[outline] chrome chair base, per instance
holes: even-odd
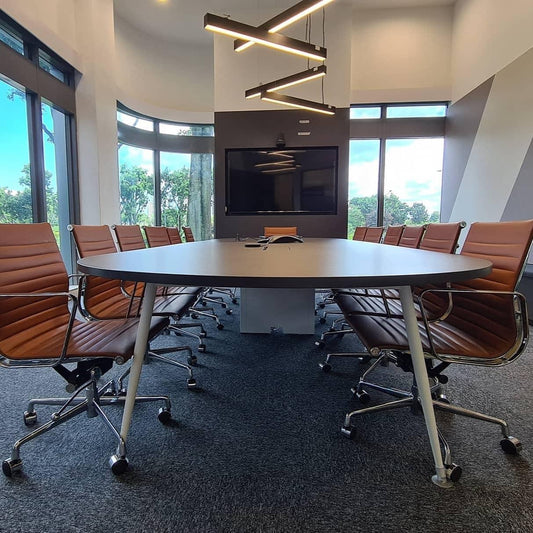
[[[35,405],[61,405],[60,409],[52,414],[50,420],[15,442],[12,449],[11,456],[2,462],[2,470],[5,476],[10,477],[22,470],[23,464],[20,454],[21,446],[81,413],[87,413],[88,418],[101,417],[105,424],[118,441],[117,450],[111,457],[109,463],[113,474],[121,474],[127,469],[128,465],[125,442],[103,410],[101,406],[125,402],[126,397],[111,379],[99,388],[98,381],[101,376],[101,370],[96,368],[91,371],[90,379],[77,388],[70,398],[43,398],[30,400],[27,410],[24,414],[24,421],[27,426],[33,426],[37,421],[37,415],[35,411]],[[159,411],[158,418],[161,423],[167,424],[171,418],[171,402],[167,396],[136,396],[136,402],[144,402],[161,401],[165,404]],[[105,393],[113,388],[117,393],[110,395]],[[84,392],[84,397],[80,396]]]

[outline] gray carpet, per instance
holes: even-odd
[[[464,468],[461,480],[449,491],[432,485],[433,463],[422,417],[402,410],[358,418],[356,439],[348,440],[339,432],[345,413],[358,407],[349,390],[365,367],[352,360],[336,360],[331,374],[324,374],[317,366],[325,353],[314,346],[312,336],[272,335],[238,335],[238,306],[232,316],[220,315],[226,328],[221,332],[208,323],[207,354],[198,354],[199,365],[195,371],[201,390],[187,391],[183,372],[157,362],[144,367],[140,390],[145,393],[169,393],[176,422],[166,427],[157,421],[155,404],[137,405],[128,443],[129,472],[116,478],[106,465],[116,442],[100,420],[79,417],[22,447],[23,474],[12,479],[2,478],[0,531],[21,532],[197,531],[202,532],[351,532],[414,531],[523,532],[533,530],[533,497],[531,468],[533,443],[531,347],[517,362],[498,370],[464,366],[449,370],[448,397],[456,403],[506,418],[524,447],[520,456],[506,456],[499,447],[500,429],[489,424],[438,413],[439,426],[452,445],[453,459]],[[50,370],[2,370],[0,451],[7,458],[13,441],[27,431],[21,420],[28,397],[63,394],[62,380]],[[375,376],[396,385],[409,384],[408,376],[397,368],[380,368]],[[353,335],[330,341],[330,349],[353,349],[358,345]],[[106,410],[119,425],[121,412],[115,405]],[[52,408],[39,409],[40,421],[45,421]],[[176,337],[161,337],[160,345],[176,341]],[[379,393],[373,393],[372,402],[385,400]],[[317,324],[318,334],[326,327]]]

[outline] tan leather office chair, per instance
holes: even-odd
[[[177,227],[167,227],[166,230],[171,244],[182,244],[182,240],[181,236]]]
[[[398,291],[394,289],[378,289],[354,290],[353,289],[335,291],[334,299],[344,318],[338,320],[346,323],[345,317],[352,314],[365,314],[402,317],[402,311]],[[418,248],[432,251],[438,251],[444,253],[455,253],[460,233],[465,226],[465,221],[454,223],[435,223],[427,225]],[[318,364],[324,372],[329,372],[331,368],[331,357],[353,357],[368,361],[368,355],[357,352],[336,352],[327,354],[325,361]],[[443,298],[433,297],[434,313],[444,312],[447,306]],[[323,334],[320,340],[315,343],[323,348],[326,336],[335,335],[335,322],[330,331]],[[415,240],[409,235],[407,242],[408,247],[413,247]],[[351,329],[346,325],[341,331],[348,334]],[[419,288],[415,287],[414,294],[430,287]]]
[[[399,241],[398,246],[413,248],[418,248],[426,228],[426,226],[406,226]]]
[[[363,241],[367,242],[380,243],[384,231],[384,227],[368,227],[366,230],[363,240]]]
[[[12,448],[11,456],[2,463],[3,473],[9,477],[22,469],[21,446],[53,428],[84,412],[89,418],[100,416],[118,441],[117,451],[110,459],[111,470],[116,474],[122,473],[128,466],[125,443],[104,412],[103,407],[112,404],[123,403],[126,397],[118,393],[111,380],[103,385],[99,383],[99,378],[116,364],[123,365],[133,356],[138,320],[134,318],[89,322],[77,319],[78,299],[69,293],[69,279],[49,223],[34,224],[1,224],[0,229],[0,367],[17,368],[51,367],[67,381],[67,391],[73,393],[70,398],[43,398],[30,400],[24,415],[24,423],[30,427],[37,423],[36,405],[61,405],[51,419],[17,441]],[[160,422],[167,423],[170,419],[170,401],[166,396],[151,397],[139,397],[136,401],[163,401],[164,405],[159,414]],[[156,317],[151,321],[150,340],[163,331],[168,324],[168,318]],[[74,369],[64,366],[72,363],[76,365]],[[110,388],[116,391],[109,395]]]
[[[449,288],[424,290],[419,297],[423,320],[419,322],[419,329],[431,379],[435,408],[441,410],[500,425],[503,436],[500,445],[506,453],[518,453],[522,444],[511,435],[507,424],[504,420],[450,404],[442,392],[442,386],[448,379],[441,373],[451,364],[465,364],[492,367],[504,365],[513,361],[523,352],[528,340],[527,306],[524,297],[516,291],[533,238],[533,220],[526,221],[472,224],[460,254],[491,260],[493,264],[492,273],[486,277],[452,284]],[[392,395],[400,399],[380,405],[354,411],[346,415],[343,432],[348,437],[353,437],[352,419],[362,414],[409,406],[416,409],[418,405],[416,383],[410,391],[402,391],[367,382],[367,374],[384,358],[395,361],[398,366],[408,372],[413,372],[404,322],[399,318],[357,314],[346,317],[369,352],[379,353],[380,357],[361,378],[355,392],[357,397],[365,404],[370,400],[367,389],[375,389]],[[439,319],[430,319],[425,310],[426,298],[435,297],[451,298],[452,304]],[[448,444],[440,434],[446,454],[445,464],[452,480],[460,475],[460,470],[451,461]]]
[[[298,235],[297,227],[295,226],[265,226],[263,232],[263,236],[268,238],[277,235]]]
[[[192,229],[188,226],[183,226],[182,228],[186,242],[195,242],[194,233],[193,235]]]
[[[353,240],[363,241],[366,234],[367,228],[366,226],[359,226],[355,228],[354,233],[352,239]]]
[[[83,276],[80,281],[79,288],[80,308],[85,317],[90,320],[106,320],[140,315],[143,287],[125,288],[120,280],[109,279],[96,276]],[[90,225],[69,225],[69,229],[72,233],[78,254],[82,258],[100,254],[117,253],[110,229],[107,225],[94,226]],[[177,334],[195,337],[202,344],[202,338],[198,335],[183,329],[186,325],[178,323],[195,301],[195,295],[179,294],[158,295],[154,304],[153,316],[164,316],[172,319],[172,323],[168,324],[167,329]],[[191,389],[197,386],[190,365],[195,365],[197,361],[189,346],[174,346],[169,349],[152,349],[147,354],[147,359],[166,363],[184,369],[188,374],[187,387]],[[164,354],[181,351],[186,352],[189,365],[168,357]],[[194,324],[190,327],[201,327],[201,324]]]
[[[121,251],[127,251],[145,248],[146,246],[141,230],[140,226],[136,225],[113,225],[112,228],[115,233],[117,239],[117,243]]]
[[[190,306],[191,316],[194,319],[201,315],[216,321],[218,329],[223,329],[223,325],[212,308],[208,308],[205,306],[199,307],[203,299],[204,287],[160,287],[157,292],[158,296],[166,296],[170,294],[194,294],[196,297],[194,304]],[[117,238],[117,242],[121,251],[127,251],[137,249],[141,249],[145,247],[145,241],[139,225],[115,225],[111,227],[115,232]],[[196,327],[201,327],[200,335],[185,330],[182,334],[198,338],[199,343],[198,350],[202,352],[206,351],[206,345],[201,339],[205,337],[206,333],[201,324],[195,323],[189,325],[182,322],[180,324],[181,328]],[[158,241],[162,241],[166,244],[170,244],[170,236],[168,236],[169,243],[162,236]],[[155,243],[155,239],[151,241]]]
[[[396,246],[399,244],[402,235],[405,227],[405,225],[399,225],[397,226],[388,226],[385,236],[383,239],[383,244],[386,244]]]
[[[168,232],[166,227],[158,226],[142,226],[145,233],[148,246],[152,248],[162,246],[166,246],[171,244]]]

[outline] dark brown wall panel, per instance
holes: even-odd
[[[256,236],[262,234],[264,226],[297,226],[299,234],[309,237],[336,237],[345,238],[347,229],[347,200],[349,156],[349,108],[339,108],[333,117],[305,111],[292,110],[224,112],[215,113],[215,160],[214,165],[215,213],[215,237]],[[284,135],[286,147],[327,146],[337,146],[339,150],[339,166],[337,199],[338,209],[336,215],[279,215],[229,216],[225,215],[225,150],[229,148],[264,148],[275,147],[279,134]],[[299,132],[309,132],[309,135],[299,135]]]

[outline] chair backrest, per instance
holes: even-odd
[[[452,293],[453,306],[450,314],[446,321],[454,326],[460,331],[466,331],[471,339],[477,339],[476,343],[464,344],[461,338],[457,339],[450,358],[439,358],[453,361],[454,354],[462,358],[461,362],[468,362],[478,364],[499,364],[509,362],[521,354],[527,340],[527,321],[524,328],[519,318],[518,307],[522,316],[527,316],[526,304],[504,293],[515,291],[524,268],[533,237],[533,220],[511,222],[477,223],[472,224],[460,253],[466,255],[490,260],[493,264],[492,273],[485,277],[452,284],[452,289],[467,290],[467,292]],[[494,291],[490,293],[474,291]]]
[[[142,249],[146,247],[144,239],[142,235],[140,225],[113,225],[112,228],[115,233],[118,245],[121,251],[127,251],[131,250]]]
[[[68,292],[68,276],[52,230],[48,222],[35,224],[0,224],[0,293]],[[68,324],[70,314],[66,297],[60,296],[46,299],[30,298],[0,298],[0,353],[8,355],[10,359],[28,359],[28,346],[20,341],[24,336],[34,347],[39,348],[39,336],[42,332]]]
[[[177,227],[168,227],[166,228],[168,237],[171,244],[181,244],[182,240],[179,231]]]
[[[380,243],[384,231],[384,227],[368,227],[366,231],[365,235],[363,239],[366,242]]]
[[[143,226],[147,241],[149,247],[157,247],[169,245],[171,244],[168,233],[166,227],[158,226]]]
[[[398,244],[398,246],[405,247],[414,248],[418,248],[423,235],[425,230],[425,226],[406,226],[403,231],[402,235]]]
[[[277,235],[298,235],[297,226],[286,227],[280,226],[273,227],[267,226],[269,227],[264,227],[263,233],[264,237],[269,237]]]
[[[397,246],[399,243],[403,232],[406,225],[399,225],[397,226],[388,226],[385,236],[383,240],[383,244],[385,244]]]
[[[445,253],[455,253],[460,233],[462,229],[466,226],[466,222],[459,222],[457,223],[432,223],[428,224],[419,246],[420,249],[432,251],[437,251]]]
[[[533,220],[522,220],[524,221],[475,223],[471,224],[469,231],[459,254],[488,259],[494,264],[491,274],[483,278],[479,278],[461,283],[460,286],[480,290],[514,291],[520,280],[530,248],[533,237]]]
[[[367,228],[366,226],[358,226],[357,228],[356,226],[353,236],[353,240],[356,240],[363,241],[366,234]]]
[[[131,300],[125,296],[123,290],[132,292],[135,284],[96,276],[86,276],[80,300],[81,308],[92,317],[101,319],[116,318],[123,318],[127,316],[137,316],[139,312],[140,299]],[[109,226],[70,225],[69,228],[72,232],[78,253],[80,258],[101,254],[118,253],[110,230]]]
[[[189,226],[183,226],[182,228],[186,242],[193,242],[195,241],[194,236],[192,230]]]

